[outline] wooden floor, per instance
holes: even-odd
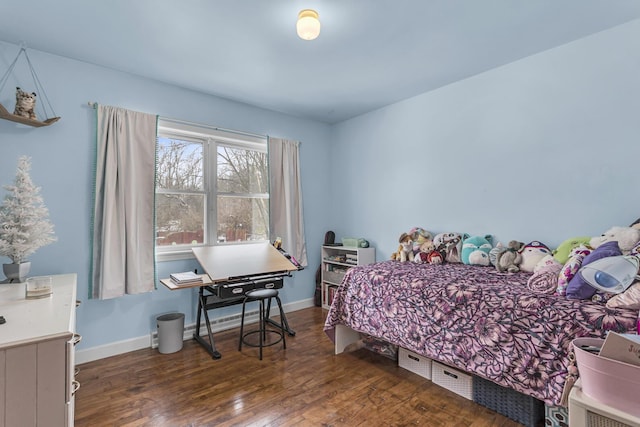
[[[297,334],[293,337],[287,336],[287,349],[283,350],[280,344],[265,349],[263,361],[258,360],[258,350],[249,346],[237,351],[239,330],[235,329],[216,334],[216,344],[223,358],[214,361],[203,348],[193,340],[186,341],[182,350],[172,354],[161,354],[155,349],[145,349],[80,365],[77,378],[82,385],[76,394],[75,426],[92,426],[410,426],[520,426],[513,421],[444,389],[417,375],[398,367],[394,361],[363,349],[352,353],[333,355],[333,344],[322,331],[325,313],[316,307],[289,313],[288,321]]]

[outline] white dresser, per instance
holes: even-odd
[[[52,275],[53,295],[39,299],[25,300],[25,284],[0,284],[0,315],[6,319],[6,324],[0,324],[0,427],[74,426],[74,394],[79,385],[74,378],[74,345],[80,340],[75,331],[76,292],[76,274]]]

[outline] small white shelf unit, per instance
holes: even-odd
[[[342,246],[332,246],[324,245],[321,250],[322,259],[321,260],[321,282],[322,306],[325,310],[330,308],[336,290],[341,284],[347,270],[353,266],[370,264],[375,262],[375,248],[362,248]]]
[[[604,404],[584,393],[581,387],[581,380],[579,379],[571,390],[569,397],[569,427],[636,427],[640,426],[640,417],[632,415]]]

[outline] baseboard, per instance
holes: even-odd
[[[157,348],[157,331],[154,330],[148,335],[80,350],[75,351],[75,361],[77,365],[133,351],[151,347],[152,348]],[[213,332],[219,332],[240,326],[240,312],[226,317],[214,320],[210,322]],[[289,313],[314,306],[314,298],[307,299],[283,305],[284,313]],[[184,326],[183,340],[188,340],[193,338],[193,334],[195,330],[195,323]],[[246,313],[245,324],[253,323],[257,321],[257,310]],[[200,334],[207,334],[206,325],[201,326]],[[277,312],[272,309],[271,315],[277,315]],[[294,329],[296,325],[291,325]]]

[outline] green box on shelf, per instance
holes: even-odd
[[[358,238],[344,237],[346,238],[342,238],[342,244],[344,247],[361,248],[367,248],[369,247],[369,243],[366,239],[362,238]]]
[[[342,239],[342,243],[344,247],[352,247],[357,248],[359,245],[359,240],[358,238],[344,237]]]

